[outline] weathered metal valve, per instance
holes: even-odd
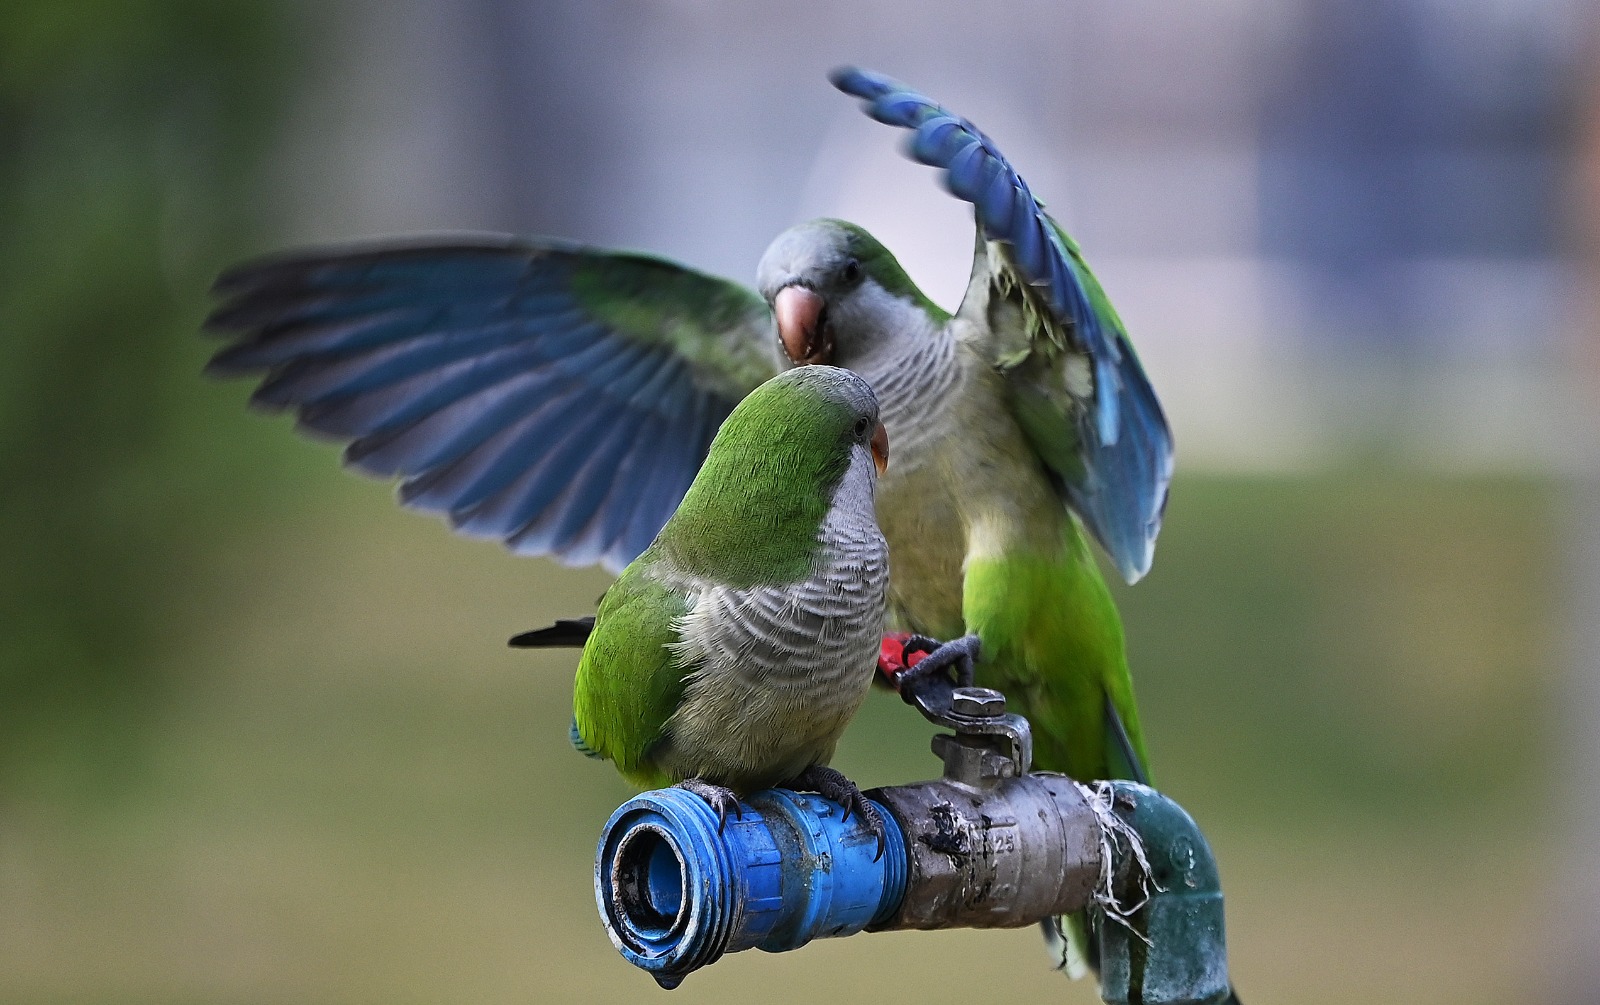
[[[1098,939],[1104,1001],[1122,1003],[1197,1003],[1222,1001],[1228,988],[1220,887],[1210,849],[1188,814],[1158,792],[1129,781],[1084,786],[1056,773],[1030,773],[1032,746],[1027,720],[1006,711],[1003,694],[984,688],[955,688],[939,679],[909,699],[927,718],[954,731],[934,737],[933,750],[945,765],[941,779],[867,792],[881,810],[890,834],[880,858],[875,837],[835,804],[818,796],[773,789],[751,796],[719,832],[715,814],[701,798],[678,788],[642,793],[615,810],[602,832],[595,867],[595,896],[608,934],[623,956],[668,988],[729,952],[752,948],[775,952],[798,948],[813,939],[893,929],[1018,927],[1089,908]]]

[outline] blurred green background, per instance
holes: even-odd
[[[0,8],[0,641],[0,1000],[7,1002],[494,1002],[654,998],[660,993],[605,940],[589,889],[594,835],[628,790],[608,766],[576,756],[565,741],[574,654],[513,652],[503,642],[516,631],[590,609],[605,575],[511,556],[397,509],[384,487],[337,472],[336,452],[244,411],[245,388],[203,382],[205,290],[220,267],[291,238],[341,236],[342,215],[285,225],[313,157],[283,162],[340,53],[334,19],[296,5],[157,0],[68,4],[17,0]],[[1181,464],[1153,575],[1120,596],[1158,779],[1205,827],[1224,869],[1233,971],[1250,1003],[1546,1001],[1562,970],[1549,904],[1567,842],[1554,802],[1564,666],[1566,483],[1550,471],[1441,469],[1366,445],[1313,465],[1250,472]],[[884,1001],[1095,1000],[1048,971],[1032,931],[891,934],[820,943],[781,957],[744,953],[691,978],[677,1000]],[[896,701],[876,699],[848,732],[837,765],[866,786],[931,777],[930,730]],[[496,225],[492,200],[459,224]]]

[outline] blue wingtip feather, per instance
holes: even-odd
[[[1015,268],[1029,285],[1038,289],[1080,347],[1093,360],[1096,399],[1082,432],[1088,477],[1083,485],[1066,487],[1072,505],[1130,583],[1148,571],[1172,473],[1172,439],[1159,404],[1136,358],[1124,343],[1119,325],[1095,312],[1086,285],[1054,225],[1022,179],[989,138],[968,121],[892,79],[870,71],[845,66],[829,74],[835,88],[865,101],[864,112],[879,121],[914,131],[907,148],[912,159],[943,170],[947,190],[972,205],[986,239],[1008,245]]]
[[[386,244],[278,257],[229,270],[214,287],[222,301],[207,322],[208,330],[229,338],[207,370],[221,376],[265,374],[253,400],[264,409],[295,411],[303,429],[350,441],[345,462],[372,474],[401,477],[402,504],[443,515],[465,533],[498,537],[520,552],[546,554],[571,562],[601,560],[615,572],[638,555],[672,513],[703,458],[710,438],[734,403],[698,388],[692,366],[669,345],[616,330],[583,301],[573,277],[641,268],[636,256],[596,252],[555,241],[530,242],[484,234],[445,243]],[[728,283],[682,271],[677,277],[719,296]]]
[[[637,412],[619,413],[619,420],[599,437],[589,436],[575,459],[575,469],[565,477],[566,487],[539,515],[506,539],[512,548],[559,554],[572,564],[582,565],[592,563],[610,542],[597,540],[598,524],[608,498],[619,489],[615,475],[624,458],[637,446],[641,429],[647,422],[647,415]]]

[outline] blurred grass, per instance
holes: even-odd
[[[379,487],[334,473],[329,451],[303,446],[304,507],[241,517],[238,533],[178,582],[151,581],[146,596],[174,618],[169,672],[182,684],[148,720],[144,756],[106,764],[48,747],[20,764],[0,827],[0,999],[10,1002],[499,1001],[655,996],[653,985],[618,958],[598,925],[589,884],[593,840],[604,817],[629,791],[607,766],[576,756],[565,742],[574,654],[511,652],[502,641],[518,629],[590,608],[606,579],[454,539],[437,524],[394,509]],[[1188,478],[1177,487],[1155,574],[1123,596],[1159,778],[1205,825],[1225,870],[1234,971],[1252,1001],[1502,1002],[1527,999],[1549,836],[1521,826],[1549,755],[1540,738],[1553,670],[1547,557],[1554,544],[1550,485],[1348,473],[1293,481]],[[1095,1000],[1088,986],[1064,987],[1027,931],[863,936],[778,957],[743,953],[691,979],[679,997],[722,1001],[758,985],[764,1000],[994,1000],[1010,994]],[[842,744],[840,765],[867,786],[933,775],[925,724],[887,697],[872,702]]]
[[[1189,479],[1174,491],[1156,575],[1121,596],[1138,683],[1155,706],[1154,753],[1164,781],[1270,815],[1360,817],[1365,827],[1423,814],[1455,827],[1463,810],[1485,824],[1474,794],[1519,786],[1551,756],[1537,725],[1548,709],[1560,626],[1551,570],[1557,568],[1552,487],[1527,481],[1428,477],[1350,471],[1294,481]],[[1223,769],[1208,782],[1184,777],[1187,756],[1162,756],[1203,751]],[[1269,799],[1229,781],[1264,770]],[[1189,702],[1172,709],[1163,698],[1182,689]],[[1315,777],[1315,788],[1287,783]]]

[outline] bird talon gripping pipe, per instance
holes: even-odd
[[[742,817],[728,818],[719,834],[716,812],[698,795],[676,788],[641,793],[614,811],[601,834],[595,867],[596,900],[608,934],[622,955],[668,989],[725,954],[755,947],[772,953],[798,948],[813,939],[895,929],[1019,927],[1088,908],[1099,939],[1103,1000],[1118,1003],[1200,1003],[1221,1001],[1228,991],[1221,893],[1213,857],[1197,826],[1177,804],[1145,786],[1125,781],[1086,786],[1054,773],[1027,773],[1031,745],[1026,720],[1005,713],[1003,696],[983,688],[955,688],[940,677],[912,702],[929,718],[956,731],[934,738],[934,749],[946,765],[942,779],[869,791],[887,826],[885,853],[878,859],[876,837],[841,807],[819,796],[778,789],[757,793],[741,803]],[[1099,907],[1107,898],[1129,909],[1123,919],[1109,919]]]

